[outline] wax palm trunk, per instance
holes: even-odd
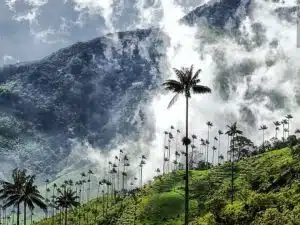
[[[185,180],[185,223],[186,225],[188,224],[189,206],[189,176],[188,171],[189,173],[188,160],[188,144],[186,144],[186,157]],[[188,138],[188,108],[189,104],[188,100],[188,96],[186,96],[186,138]]]

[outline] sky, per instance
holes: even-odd
[[[37,60],[44,57],[61,48],[66,47],[79,41],[87,41],[96,37],[112,32],[130,30],[137,28],[143,28],[157,25],[158,21],[154,19],[153,15],[162,11],[159,11],[161,4],[160,0],[0,0],[0,65],[7,64],[12,64],[17,62]],[[186,12],[201,4],[203,0],[176,0],[182,6],[183,6]]]

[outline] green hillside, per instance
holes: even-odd
[[[190,171],[190,225],[226,224],[239,225],[267,225],[300,224],[300,182],[297,177],[300,172],[299,160],[300,148],[298,147],[292,150],[288,148],[268,152],[242,160],[236,163],[234,170],[235,182],[235,191],[233,205],[230,201],[230,187],[231,169],[229,163],[207,170],[196,170]],[[73,210],[68,213],[69,224],[92,225],[98,224],[113,225],[139,224],[152,225],[170,225],[183,224],[184,210],[184,196],[183,171],[178,171],[171,174],[156,177],[152,183],[144,186],[141,190],[129,193],[125,196],[107,202],[108,196],[103,196]],[[38,225],[58,224],[63,215],[58,214],[53,218],[41,220]],[[105,203],[103,206],[103,198]]]

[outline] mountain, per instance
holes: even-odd
[[[225,0],[221,1],[217,0],[213,0],[195,9],[182,18],[180,22],[191,25],[202,25],[204,24],[210,27],[225,29],[234,29],[238,28],[240,24],[242,19],[244,19],[246,15],[248,15],[251,8],[252,0]]]
[[[161,72],[162,64],[168,39],[159,29],[145,29],[111,34],[84,43],[80,42],[66,48],[62,49],[39,61],[6,66],[0,69],[0,151],[2,156],[0,162],[5,167],[18,165],[43,174],[54,175],[61,169],[59,162],[69,155],[73,142],[87,142],[94,147],[105,149],[115,147],[118,141],[125,137],[135,139],[142,138],[138,131],[146,127],[151,130],[151,122],[146,115],[147,111],[145,108],[162,81]]]
[[[231,168],[230,162],[220,165],[208,170],[194,170],[190,171],[190,225],[266,225],[299,224],[300,218],[299,214],[300,208],[300,185],[298,177],[300,173],[299,161],[300,151],[299,146],[292,149],[288,148],[270,151],[265,153],[238,161],[234,166],[235,192],[233,205],[230,201],[230,190]],[[120,197],[115,202],[104,196],[93,200],[74,210],[69,212],[69,221],[79,222],[83,225],[90,224],[120,225],[133,224],[140,225],[144,224],[151,225],[178,225],[183,224],[184,214],[184,182],[183,177],[184,171],[178,171],[171,173],[157,176],[152,183],[144,186],[137,192],[130,192],[128,196]],[[50,225],[54,221],[50,218],[40,221],[37,225]],[[106,191],[106,187],[101,185],[100,189]],[[59,215],[56,215],[55,221],[59,221]]]

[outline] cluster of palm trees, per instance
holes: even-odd
[[[37,206],[46,212],[47,210],[47,205],[43,202],[44,198],[40,193],[37,187],[34,183],[35,179],[35,175],[27,175],[26,170],[22,170],[17,168],[13,170],[12,175],[12,182],[10,182],[3,180],[0,181],[1,185],[0,194],[0,199],[2,202],[2,209],[6,211],[6,210],[11,209],[11,215],[1,218],[1,224],[7,224],[11,221],[15,225],[15,215],[16,217],[16,224],[19,225],[20,223],[20,219],[21,207],[23,210],[23,224],[26,225],[27,219],[27,210],[31,211],[31,217],[32,219],[33,212],[36,206]]]
[[[186,146],[186,150],[181,154],[185,156],[185,225],[188,225],[189,207],[189,176],[188,172],[189,168],[193,168],[194,160],[195,140],[197,136],[193,134],[191,137],[193,141],[189,138],[188,129],[188,124],[189,100],[191,97],[191,91],[195,94],[202,94],[211,93],[211,89],[206,86],[200,85],[199,75],[201,71],[199,68],[194,74],[193,65],[190,67],[184,67],[180,69],[173,68],[178,80],[170,79],[162,83],[166,90],[173,92],[175,95],[169,103],[168,108],[174,104],[180,94],[184,95],[186,102],[186,112],[185,135],[182,139],[182,143]],[[229,129],[224,133],[228,135],[228,146],[227,157],[231,163],[231,202],[233,202],[234,190],[234,183],[233,167],[236,154],[238,150],[238,160],[241,155],[251,148],[255,148],[254,144],[247,138],[241,135],[243,132],[237,128],[237,123],[235,123],[226,127]],[[200,156],[204,156],[205,164],[209,165],[208,153],[211,145],[210,134],[210,130],[213,126],[212,122],[208,121],[206,124],[208,129],[207,139],[200,138],[200,148],[199,146]],[[282,138],[283,144],[286,138],[285,133],[289,138],[290,124],[290,120],[294,117],[289,113],[283,120],[274,122],[275,128],[275,137],[277,140],[277,133],[281,124],[283,132]],[[220,129],[213,140],[211,165],[215,165],[215,152],[218,148],[217,159],[218,164],[225,158],[220,152],[220,138],[223,133]],[[166,138],[165,138],[164,149],[164,162],[170,162],[170,144],[173,136],[172,131],[175,127],[171,126],[171,131],[164,131],[165,137],[169,137],[167,146],[166,143]],[[262,149],[265,150],[265,131],[268,127],[266,125],[262,125],[259,129],[263,134],[263,140]],[[167,160],[165,160],[165,151],[168,151]],[[189,156],[189,146],[191,143],[191,155]],[[176,142],[175,155],[178,151]],[[298,128],[295,133],[300,133]],[[181,132],[177,132],[176,139],[177,141],[177,135]],[[219,147],[215,147],[217,142]],[[177,154],[175,159],[177,162]]]

